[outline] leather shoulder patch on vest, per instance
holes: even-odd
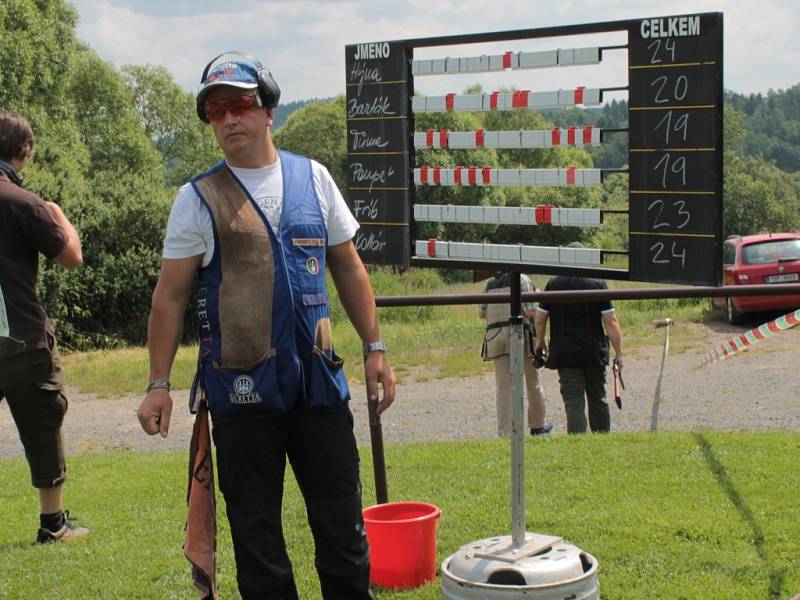
[[[274,279],[274,266],[272,246],[265,222],[229,169],[225,167],[196,182],[197,187],[212,212],[218,235],[218,248],[222,278],[219,293],[219,316],[221,340],[220,368],[227,370],[247,370],[276,352],[272,347],[272,310]]]

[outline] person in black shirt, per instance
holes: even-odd
[[[24,190],[20,173],[26,166],[34,148],[34,134],[27,120],[18,113],[0,112],[0,400],[6,399],[24,447],[33,486],[39,490],[41,526],[37,534],[37,544],[70,539],[88,534],[89,529],[76,525],[62,506],[63,485],[67,475],[61,430],[68,403],[63,391],[64,379],[54,331],[36,293],[40,253],[67,268],[75,268],[82,263],[81,245],[77,232],[57,204],[45,201],[35,194]]]
[[[561,392],[565,407],[568,433],[584,433],[587,427],[585,407],[588,400],[589,426],[592,432],[606,432],[610,430],[610,413],[606,395],[606,370],[609,360],[609,338],[614,348],[617,363],[622,369],[622,335],[620,325],[611,302],[607,301],[556,303],[551,302],[539,303],[535,320],[536,338],[535,353],[545,350],[545,330],[548,319],[550,320],[550,341],[546,367],[558,370]],[[608,289],[605,280],[565,276],[556,276],[547,283],[545,291]]]

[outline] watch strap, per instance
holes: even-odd
[[[170,392],[171,386],[169,379],[154,379],[148,384],[146,391],[149,392],[154,389],[165,389]]]
[[[387,350],[387,346],[383,340],[379,340],[377,341],[371,342],[363,346],[363,352],[365,357],[371,352],[375,351],[386,352]]]

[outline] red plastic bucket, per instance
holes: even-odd
[[[363,510],[366,532],[370,548],[370,583],[386,588],[416,588],[436,577],[436,535],[441,510],[433,504],[420,502],[391,502],[368,507]]]

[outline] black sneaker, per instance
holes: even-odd
[[[37,544],[44,544],[70,540],[75,538],[87,536],[91,530],[84,526],[79,526],[75,523],[76,519],[70,517],[69,511],[64,511],[64,523],[58,531],[52,531],[46,528],[40,528],[38,531],[36,541]]]
[[[545,422],[543,427],[537,428],[531,428],[530,431],[531,436],[547,435],[551,433],[554,428],[554,424],[551,422]]]

